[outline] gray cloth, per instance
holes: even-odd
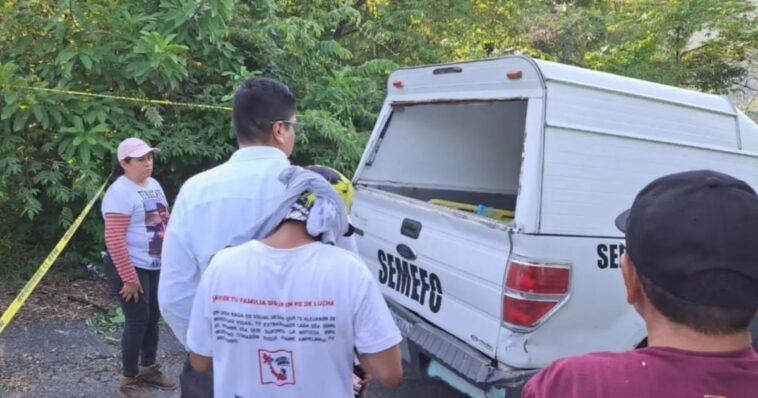
[[[291,166],[282,172],[278,179],[287,186],[282,201],[276,209],[268,215],[259,223],[252,228],[252,238],[259,239],[267,237],[273,233],[290,212],[302,193],[307,191],[317,196],[306,222],[306,229],[310,235],[319,238],[322,242],[334,244],[338,238],[348,232],[349,226],[349,220],[342,200],[334,189],[325,178],[318,174],[298,166]]]

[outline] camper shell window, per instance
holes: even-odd
[[[389,118],[367,159],[357,183],[438,205],[469,211],[503,221],[512,219],[518,191],[524,139],[527,99],[494,101],[467,101],[394,104]]]

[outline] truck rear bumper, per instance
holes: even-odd
[[[434,326],[391,300],[386,299],[397,324],[405,338],[404,342],[407,346],[402,348],[404,359],[419,373],[429,377],[440,378],[455,388],[473,397],[496,397],[515,396],[510,391],[518,391],[530,376],[540,369],[521,369],[511,368],[496,362],[448,333]]]

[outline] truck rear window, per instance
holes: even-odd
[[[381,136],[364,160],[365,164],[357,183],[442,206],[475,212],[492,218],[507,221],[513,216],[518,190],[523,147],[527,104],[526,100],[507,101],[483,101],[413,104],[395,105]]]

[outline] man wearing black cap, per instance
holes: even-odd
[[[653,181],[638,194],[631,208],[617,217],[616,224],[626,235],[627,252],[622,259],[622,270],[628,301],[646,321],[649,347],[623,353],[595,353],[558,360],[533,377],[525,387],[523,398],[564,397],[663,397],[758,398],[758,355],[752,347],[748,326],[758,310],[758,197],[753,189],[742,181],[718,172],[699,170],[668,175]]]

